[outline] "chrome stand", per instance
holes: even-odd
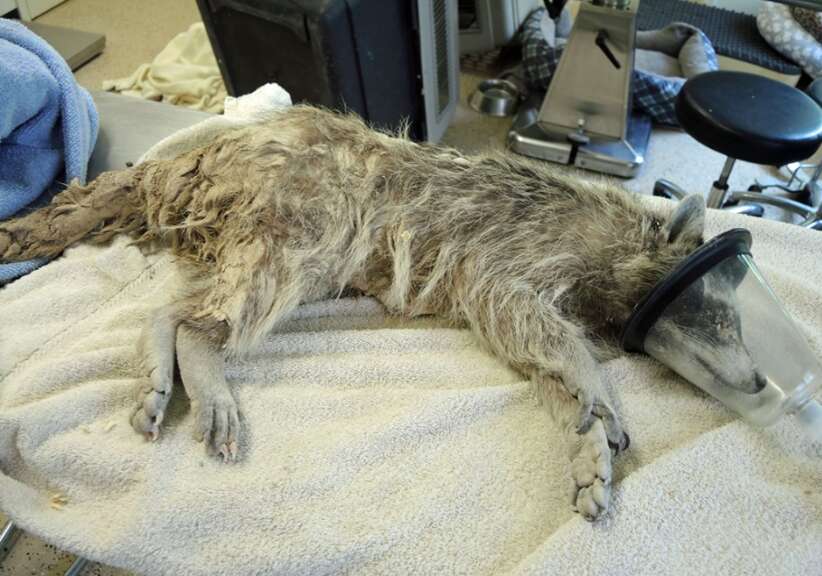
[[[20,534],[20,532],[11,521],[8,521],[0,532],[0,565],[7,556]]]
[[[0,532],[0,567],[21,534],[21,530],[16,527],[11,521],[8,521]],[[86,558],[77,557],[63,576],[80,576],[90,562]]]
[[[765,209],[759,204],[748,204],[736,205],[741,201],[749,201],[749,196],[757,197],[756,203],[762,195],[749,193],[728,193],[728,181],[736,160],[728,157],[725,162],[719,178],[713,182],[706,204],[710,208],[720,208],[730,212],[757,217],[762,217]],[[669,180],[661,179],[655,182],[653,195],[663,197],[678,199],[684,198],[688,193],[679,186]]]

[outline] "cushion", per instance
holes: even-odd
[[[791,7],[792,16],[799,24],[819,42],[822,42],[822,13],[805,8],[797,7]]]
[[[822,77],[822,46],[811,33],[805,30],[793,16],[790,7],[773,2],[764,2],[757,17],[757,25],[762,35],[771,46],[782,54],[798,63],[807,74],[814,78]]]

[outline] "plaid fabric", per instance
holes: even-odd
[[[530,89],[546,91],[559,63],[565,43],[559,42],[554,46],[549,45],[542,32],[541,23],[545,10],[541,8],[532,12],[523,24],[522,32],[523,48],[523,65],[526,81]],[[686,79],[665,77],[634,69],[632,87],[634,108],[648,115],[655,123],[674,126],[678,125],[675,110],[676,98]],[[701,31],[697,31],[702,41],[708,59],[713,65],[714,69],[718,69],[717,57],[711,42]]]
[[[530,89],[546,90],[559,63],[562,52],[562,45],[551,47],[544,37],[540,24],[545,12],[545,8],[540,8],[533,11],[527,18],[522,26],[523,58],[523,66],[527,83]]]

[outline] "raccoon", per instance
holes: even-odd
[[[172,392],[176,361],[197,421],[197,437],[225,460],[236,459],[241,433],[238,408],[223,375],[225,357],[246,354],[300,304],[355,290],[379,299],[390,312],[407,317],[430,313],[471,329],[485,348],[529,379],[568,440],[572,505],[587,519],[599,518],[609,506],[612,456],[627,447],[628,440],[601,379],[596,362],[610,351],[636,303],[663,276],[702,243],[705,209],[701,196],[689,196],[678,204],[654,208],[610,181],[583,179],[566,171],[501,153],[468,156],[449,148],[410,141],[403,135],[372,130],[358,118],[300,104],[284,110],[266,122],[225,133],[208,144],[170,160],[148,161],[128,169],[104,173],[88,185],[71,184],[45,207],[17,219],[0,223],[0,261],[54,256],[79,241],[102,243],[121,233],[132,235],[139,246],[173,251],[191,289],[172,304],[154,312],[140,342],[143,375],[149,380],[131,421],[136,431],[156,439]]]

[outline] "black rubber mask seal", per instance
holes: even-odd
[[[660,281],[635,307],[625,326],[621,336],[621,347],[628,352],[644,352],[644,342],[648,332],[665,310],[685,289],[715,266],[728,258],[743,254],[750,254],[752,239],[750,232],[745,229],[732,229],[716,236],[689,255],[669,274]]]

